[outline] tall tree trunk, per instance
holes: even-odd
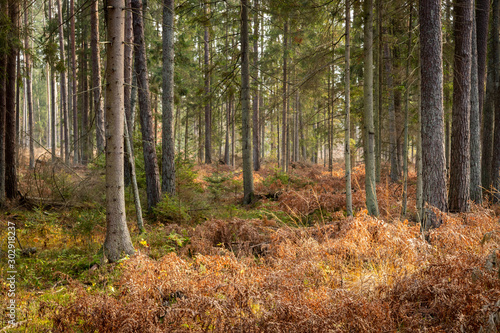
[[[350,2],[346,0],[346,12],[345,35],[345,126],[345,135],[344,152],[345,166],[346,188],[346,210],[347,216],[353,216],[352,205],[351,175],[350,130]]]
[[[119,260],[123,253],[131,255],[135,252],[130,236],[126,221],[123,166],[124,152],[124,92],[123,88],[124,82],[124,12],[125,0],[107,0],[107,35],[110,42],[107,47],[106,82],[106,126],[107,130],[106,141],[106,218],[107,226],[104,247],[104,254],[111,263]]]
[[[494,0],[492,1],[489,46],[488,64],[487,69],[488,69],[486,89],[486,99],[485,97],[482,118],[482,157],[481,161],[482,185],[487,191],[491,190],[492,165],[493,139],[493,131],[496,96],[496,88],[499,74],[498,65],[500,61],[500,40],[499,35],[500,23],[499,14],[500,0]]]
[[[286,158],[287,154],[287,118],[288,118],[287,109],[288,96],[287,95],[287,69],[288,37],[288,20],[286,20],[284,24],[283,43],[283,101],[282,124],[282,128],[281,132],[282,137],[281,144],[281,167],[284,172],[287,172],[286,165],[287,167],[287,162]]]
[[[471,64],[473,12],[473,0],[455,0],[454,10],[455,14],[454,28],[455,44],[453,94],[452,131],[451,146],[452,151],[451,158],[449,202],[449,210],[453,212],[464,212],[469,210],[470,188],[470,122],[471,92]]]
[[[0,207],[4,206],[6,198],[5,187],[5,176],[6,172],[5,157],[6,123],[6,114],[7,110],[6,107],[7,79],[6,75],[0,75]],[[8,12],[8,4],[5,2],[0,2],[0,13],[2,13],[2,17],[0,17],[0,23],[2,26],[7,24]],[[0,50],[0,73],[6,73],[7,69],[7,56],[8,54],[6,50]],[[7,43],[7,40],[2,38],[2,42]]]
[[[405,217],[407,212],[407,200],[408,172],[408,124],[409,102],[410,78],[410,64],[411,58],[412,36],[412,22],[413,6],[414,5],[410,4],[410,13],[408,27],[408,33],[407,52],[408,56],[406,65],[405,76],[406,80],[405,89],[405,104],[404,127],[404,135],[403,158],[403,178],[404,180],[403,189],[402,216]]]
[[[19,1],[15,0],[10,0],[8,3],[9,8],[8,10],[11,23],[11,28],[9,36],[9,51],[7,60],[6,81],[6,94],[5,147],[5,186],[7,199],[14,199],[17,194],[17,182],[16,159],[16,112],[16,65],[18,65],[17,58],[18,53],[17,42],[19,38]]]
[[[479,124],[480,122],[483,109],[485,92],[484,90],[487,48],[488,27],[490,7],[490,0],[476,0],[476,28],[477,58],[478,86],[479,108]]]
[[[72,88],[73,128],[73,147],[74,153],[73,160],[74,164],[78,163],[80,159],[78,146],[79,144],[78,118],[77,95],[77,84],[76,80],[77,76],[76,71],[76,64],[75,25],[75,21],[74,0],[70,0],[70,41],[71,61],[72,76],[71,78]]]
[[[393,82],[393,77],[392,60],[389,45],[386,43],[384,46],[385,68],[386,74],[387,89],[389,90],[389,105],[388,109],[389,117],[389,137],[390,145],[389,149],[390,161],[390,177],[393,182],[397,182],[399,178],[398,164],[397,159],[397,147],[396,118],[395,107],[396,101],[395,90]]]
[[[377,81],[376,99],[378,100],[377,107],[378,108],[375,115],[375,156],[376,182],[380,182],[381,178],[381,155],[382,137],[381,133],[382,123],[383,99],[383,68],[384,64],[383,57],[383,32],[382,25],[383,9],[382,0],[376,0],[377,26],[377,66],[376,70],[378,74],[377,76],[378,82]]]
[[[481,173],[481,152],[480,129],[480,108],[478,82],[478,52],[476,40],[477,19],[474,19],[472,35],[472,54],[471,77],[471,86],[470,127],[470,199],[479,204],[483,203],[482,202]]]
[[[209,33],[209,11],[207,2],[205,0],[204,5],[205,17],[206,21],[204,29],[204,62],[205,84],[205,150],[205,164],[212,164],[212,158],[211,154],[212,150],[212,117],[211,102],[210,71],[210,67],[209,63],[210,57],[209,42],[210,38]]]
[[[366,0],[363,5],[364,7],[364,114],[365,140],[365,178],[366,200],[367,209],[369,214],[375,216],[379,216],[376,188],[375,165],[375,139],[374,141],[375,132],[373,118],[373,0]]]
[[[174,196],[176,192],[175,183],[175,161],[174,138],[172,134],[172,123],[174,104],[174,25],[175,10],[174,0],[164,0],[163,13],[163,72],[162,119],[162,191],[170,196]]]
[[[81,161],[83,165],[87,165],[92,156],[89,122],[89,98],[87,69],[88,64],[87,53],[88,50],[87,41],[83,41],[83,54],[81,62],[82,66],[82,88],[81,88],[83,97],[82,110],[82,156]],[[87,36],[86,28],[84,28],[85,34],[83,35]]]
[[[422,126],[421,117],[421,84],[420,71],[418,77],[418,105],[417,109],[418,115],[418,122],[417,126],[418,130],[416,135],[417,137],[417,142],[416,165],[417,178],[416,191],[416,199],[417,221],[422,224],[423,210],[423,175],[422,152],[422,143],[421,130]]]
[[[142,0],[131,0],[131,6],[133,13],[134,51],[134,60],[135,70],[137,77],[138,93],[142,139],[146,178],[146,187],[148,202],[148,210],[151,211],[161,199],[159,173],[156,152],[154,142],[154,138],[153,121],[149,91],[148,73],[147,66],[143,24],[143,13]]]
[[[444,143],[443,95],[442,43],[441,20],[441,0],[421,0],[419,14],[420,31],[421,87],[422,155],[424,204],[442,211],[447,212],[447,195]],[[423,227],[426,229],[439,226],[441,222],[430,209],[426,209]]]
[[[101,86],[100,59],[99,34],[98,1],[92,1],[91,10],[91,44],[92,60],[92,86],[93,106],[96,122],[96,141],[98,154],[104,152],[105,144],[104,119],[104,113],[101,96]]]
[[[30,51],[31,47],[29,37],[30,37],[26,32],[25,37],[25,50],[24,54],[25,62],[26,88],[25,86],[26,93],[28,113],[28,129],[29,151],[29,168],[33,169],[35,165],[33,127],[33,108],[32,85],[31,58]],[[25,2],[24,24],[27,29],[29,26],[29,22],[30,10],[27,1]]]
[[[243,181],[244,193],[243,204],[249,204],[252,202],[254,189],[252,165],[252,153],[250,129],[250,89],[249,82],[250,78],[249,71],[249,54],[248,9],[248,4],[247,0],[241,0],[241,80],[242,84],[241,89],[242,121],[242,144],[243,166]]]
[[[131,5],[130,0],[126,0],[125,23],[125,27],[124,62],[124,107],[126,120],[130,137],[133,138],[133,126],[131,98],[133,69],[132,70],[133,60],[133,27]],[[125,185],[127,186],[131,184],[132,180],[132,166],[129,158],[125,158],[124,169]],[[133,144],[131,148],[133,152]]]
[[[64,154],[64,159],[65,163],[69,163],[70,156],[69,143],[69,132],[68,123],[69,119],[68,115],[67,100],[66,77],[66,73],[64,69],[60,74],[61,76],[60,84],[61,92],[62,113],[63,125]],[[64,39],[63,22],[62,9],[61,4],[61,0],[56,0],[58,10],[59,28],[59,39],[60,59],[62,63],[65,63]]]
[[[259,84],[258,80],[259,76],[259,48],[258,44],[259,32],[259,0],[254,0],[254,8],[255,12],[254,19],[254,34],[253,38],[254,42],[253,44],[254,66],[253,89],[254,89],[253,102],[252,104],[253,108],[253,133],[252,131],[253,139],[253,165],[254,171],[260,171],[260,155],[259,120],[260,116],[259,115]]]

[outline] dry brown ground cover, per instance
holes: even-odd
[[[400,219],[402,185],[383,180],[377,189],[381,214],[379,219],[367,216],[364,206],[364,176],[362,167],[356,168],[353,181],[355,218],[344,218],[345,195],[342,170],[331,173],[320,167],[295,165],[288,178],[269,165],[256,175],[256,190],[260,201],[236,217],[206,216],[206,221],[164,225],[150,220],[150,238],[134,238],[138,254],[113,265],[93,266],[82,279],[63,274],[65,299],[39,298],[32,316],[40,321],[47,321],[50,330],[58,332],[406,332],[496,332],[500,325],[500,226],[496,206],[474,207],[468,214],[443,214],[443,226],[428,233],[426,242],[415,219],[415,174],[410,177],[408,219]],[[208,177],[215,173],[224,175],[221,184],[237,186],[241,174],[226,167],[198,168],[196,182],[203,191],[208,191],[215,181]],[[221,205],[237,204],[240,192],[230,190],[210,199]],[[168,254],[158,255],[162,238],[153,234],[169,235],[162,240],[174,242]]]

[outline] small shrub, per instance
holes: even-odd
[[[171,198],[166,194],[163,199],[153,210],[155,216],[160,222],[167,223],[180,223],[189,221],[191,218],[189,214],[188,215],[188,210],[180,200],[176,198]]]

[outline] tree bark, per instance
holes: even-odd
[[[174,104],[174,19],[175,15],[174,10],[174,0],[164,0],[163,13],[163,85],[162,106],[163,110],[162,115],[162,191],[170,196],[174,196],[176,192],[175,183],[175,161],[174,138],[172,134],[172,124]]]
[[[78,115],[77,92],[77,84],[76,80],[77,76],[76,71],[76,61],[75,28],[75,21],[74,0],[70,0],[70,41],[71,63],[72,76],[70,80],[72,84],[72,96],[73,127],[73,163],[76,164],[78,163],[80,159],[78,146],[79,144]]]
[[[389,119],[389,137],[390,145],[389,149],[390,161],[390,177],[392,182],[397,182],[399,178],[399,174],[397,158],[397,136],[396,129],[395,96],[393,80],[392,75],[393,75],[391,54],[388,43],[384,44],[385,65],[387,88],[389,91],[389,105],[388,109]]]
[[[479,83],[478,72],[478,52],[476,40],[477,20],[475,19],[473,24],[472,41],[472,53],[471,76],[471,86],[470,127],[470,199],[478,204],[482,203],[481,170],[481,162],[480,113],[479,91],[478,87]]]
[[[9,8],[8,10],[11,23],[11,28],[9,36],[9,51],[7,59],[6,82],[6,94],[5,147],[5,186],[7,199],[14,199],[17,194],[16,145],[17,140],[16,137],[17,130],[16,129],[16,81],[17,77],[16,73],[16,69],[18,65],[17,58],[18,53],[17,42],[19,38],[19,1],[15,0],[10,0],[8,3]]]
[[[346,0],[346,12],[345,35],[345,126],[345,134],[344,151],[345,167],[346,189],[346,212],[347,216],[353,216],[352,205],[351,173],[350,130],[350,2]]]
[[[420,31],[421,87],[422,151],[423,183],[423,202],[428,208],[434,207],[441,211],[446,212],[447,208],[446,165],[444,146],[444,136],[443,129],[444,125],[443,112],[443,86],[441,18],[441,0],[421,0],[419,14]],[[426,209],[423,228],[437,227],[442,223],[430,210]]]
[[[281,160],[280,165],[283,171],[287,172],[286,166],[287,164],[286,158],[287,154],[287,117],[288,119],[287,110],[287,104],[288,100],[287,91],[287,69],[288,37],[288,20],[286,20],[284,24],[283,43],[283,100],[282,123],[282,128],[281,133],[282,137],[281,144]]]
[[[252,202],[254,189],[252,165],[252,150],[250,130],[250,88],[249,83],[250,79],[249,70],[249,59],[248,14],[248,4],[247,0],[241,0],[241,80],[242,84],[241,89],[242,121],[242,144],[243,166],[243,181],[244,193],[243,204],[249,204]]]
[[[32,84],[31,57],[30,53],[31,45],[28,34],[25,34],[25,47],[24,54],[25,62],[26,88],[25,86],[26,93],[26,97],[28,116],[28,130],[29,152],[29,168],[34,170],[35,164],[34,146],[33,119],[33,107]],[[24,22],[25,27],[29,27],[29,20],[30,12],[29,7],[27,1],[25,1],[25,5]]]
[[[124,50],[125,54],[124,69],[124,78],[125,82],[124,87],[124,103],[125,115],[128,128],[128,132],[131,138],[133,138],[133,125],[134,121],[132,118],[132,110],[131,99],[133,63],[133,28],[131,4],[130,0],[125,0],[126,4],[125,17],[125,39]],[[129,158],[125,158],[124,166],[125,178],[125,185],[128,186],[132,183],[132,166],[129,161]],[[133,144],[131,149],[133,152]]]
[[[366,0],[363,5],[364,7],[364,92],[364,116],[365,138],[365,178],[366,200],[367,209],[369,214],[375,216],[379,216],[376,188],[375,165],[375,143],[374,139],[375,133],[373,118],[373,0]]]
[[[254,34],[253,38],[254,42],[253,44],[254,66],[253,89],[254,90],[252,106],[253,106],[253,133],[252,131],[253,139],[253,165],[254,171],[260,171],[260,147],[259,124],[259,114],[260,110],[259,99],[259,84],[258,80],[259,74],[259,48],[258,44],[259,30],[259,0],[254,0]]]
[[[63,126],[64,153],[64,159],[65,163],[69,163],[70,156],[69,145],[69,130],[68,125],[69,119],[68,115],[67,100],[66,75],[66,71],[62,70],[60,74],[61,76],[60,84],[61,92],[61,97]],[[63,22],[62,9],[61,4],[61,0],[56,0],[58,10],[59,28],[59,38],[60,60],[63,63],[65,63],[64,39]]]
[[[92,73],[93,108],[96,120],[96,141],[98,154],[104,152],[105,144],[104,119],[104,114],[101,96],[100,52],[99,41],[99,34],[98,1],[92,1],[91,10],[91,31]]]
[[[7,79],[6,75],[0,75],[0,207],[4,206],[6,198],[5,177],[6,172],[5,155],[6,125],[6,114],[7,110],[6,107]],[[7,58],[8,52],[5,50],[0,50],[0,73],[6,73],[7,67]],[[2,25],[7,24],[8,12],[8,5],[4,2],[0,2],[0,13],[2,13],[2,17],[0,17],[0,24]],[[5,37],[1,39],[3,43],[7,43]]]
[[[488,38],[488,27],[490,7],[490,0],[476,0],[476,31],[477,57],[478,87],[479,109],[479,120],[480,122],[484,103],[484,94],[486,61]]]
[[[489,45],[487,84],[486,85],[486,96],[484,103],[482,117],[482,158],[481,160],[482,186],[487,192],[491,190],[493,139],[493,131],[496,96],[496,87],[498,80],[499,73],[498,69],[498,65],[500,61],[500,44],[499,31],[500,27],[499,12],[500,0],[493,0],[492,2]]]
[[[454,26],[455,44],[453,94],[453,110],[452,117],[451,158],[449,202],[449,210],[453,212],[465,212],[469,210],[470,188],[470,128],[471,86],[471,57],[472,46],[473,0],[455,0],[454,10],[455,12]]]
[[[148,210],[151,211],[161,199],[159,173],[156,152],[154,142],[154,135],[151,105],[149,90],[148,74],[146,56],[146,49],[144,37],[143,20],[143,11],[142,0],[131,0],[131,6],[133,13],[134,51],[134,60],[135,70],[137,77],[138,93],[143,150],[143,154],[145,165],[147,198],[148,202]]]
[[[123,172],[124,146],[124,92],[123,88],[124,82],[124,5],[124,0],[107,0],[107,34],[109,42],[107,50],[106,79],[106,126],[107,130],[106,141],[106,218],[107,225],[104,252],[106,258],[111,262],[117,262],[123,254],[132,255],[135,251],[130,236],[126,221],[124,190],[124,176]]]
[[[206,21],[204,29],[204,55],[205,89],[205,154],[205,164],[212,164],[212,158],[211,154],[212,150],[212,116],[211,103],[210,70],[209,62],[210,58],[209,41],[210,38],[209,33],[209,19],[208,17],[209,11],[207,2],[205,0],[204,5],[205,16]]]

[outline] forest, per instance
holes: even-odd
[[[180,0],[0,0],[0,227],[1,315],[0,332],[500,332],[500,0]]]

